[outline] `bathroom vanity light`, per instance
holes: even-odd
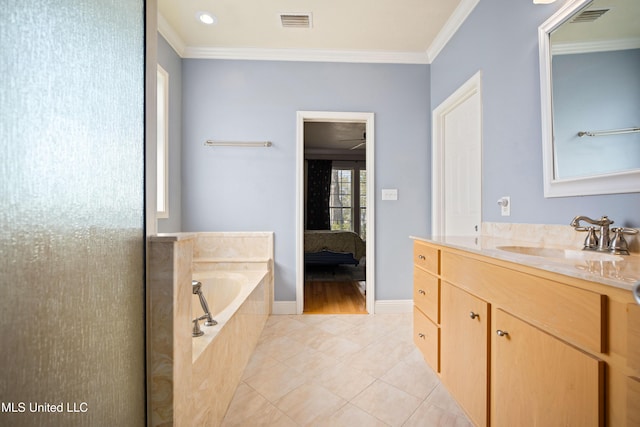
[[[217,19],[215,16],[208,12],[201,11],[196,13],[196,18],[202,23],[208,25],[213,25],[217,23]]]

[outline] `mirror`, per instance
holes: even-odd
[[[570,0],[539,29],[542,118],[543,166],[545,197],[554,197],[635,192],[640,191],[640,24],[640,0]]]

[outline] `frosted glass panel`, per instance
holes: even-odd
[[[131,0],[88,1],[56,0],[38,1],[4,0],[0,9],[0,39],[3,43],[0,58],[0,194],[0,331],[1,401],[27,405],[24,413],[0,414],[0,425],[144,425],[144,265],[143,200],[144,2]],[[32,411],[36,404],[64,405],[64,413]],[[85,412],[67,412],[76,408]]]

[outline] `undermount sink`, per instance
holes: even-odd
[[[600,252],[569,249],[563,249],[536,247],[519,246],[496,246],[497,249],[504,251],[532,256],[547,258],[551,259],[570,260],[599,261],[620,261],[624,259],[621,256]]]

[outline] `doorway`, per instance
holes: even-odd
[[[297,115],[297,157],[296,238],[296,314],[305,313],[305,279],[312,276],[308,274],[334,274],[361,275],[364,280],[355,280],[357,286],[361,286],[360,296],[364,298],[366,312],[372,314],[374,306],[375,255],[374,250],[374,197],[365,196],[374,194],[374,113],[299,111]],[[348,186],[349,202],[343,204],[337,194],[330,196],[321,210],[331,212],[329,219],[316,219],[307,217],[307,179],[310,159],[319,160],[319,168],[330,168],[333,192],[340,191]],[[349,244],[343,238],[351,239],[355,234],[363,240],[348,249],[325,250],[327,246]],[[330,282],[339,280],[325,282],[326,295],[336,293]],[[316,250],[308,243],[317,241],[322,250]],[[366,198],[366,202],[359,196],[360,191]],[[348,232],[326,230],[331,228]],[[348,293],[355,297],[351,288]],[[309,307],[311,312],[317,308]]]
[[[481,90],[481,74],[479,71],[433,111],[433,191],[432,234],[452,236],[479,236],[481,229],[482,173],[481,169],[482,157],[482,113]]]

